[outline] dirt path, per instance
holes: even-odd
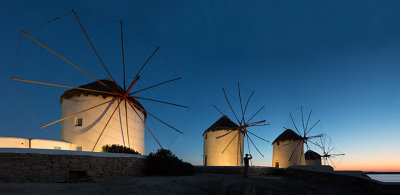
[[[367,194],[363,189],[357,186],[337,186],[309,181],[291,179],[284,177],[252,177],[245,179],[240,175],[226,174],[198,174],[195,176],[169,177],[136,177],[114,178],[109,178],[103,181],[93,182],[65,183],[0,183],[0,194],[28,194],[32,195],[37,194],[143,194],[147,195],[152,194],[361,194]]]

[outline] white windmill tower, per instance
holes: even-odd
[[[155,140],[161,149],[163,147],[146,123],[146,117],[152,118],[174,130],[182,134],[182,132],[162,120],[144,108],[137,100],[154,102],[187,108],[185,106],[143,96],[138,93],[155,88],[180,79],[180,77],[172,79],[168,76],[169,80],[158,77],[155,79],[163,80],[155,83],[146,83],[144,89],[137,84],[144,81],[143,77],[145,70],[153,63],[149,63],[159,50],[158,46],[152,44],[153,52],[140,65],[132,78],[128,81],[125,64],[124,26],[120,20],[109,19],[91,15],[89,17],[108,21],[119,26],[117,40],[121,38],[121,48],[116,51],[121,53],[121,57],[122,75],[118,76],[123,79],[123,84],[119,85],[114,78],[107,67],[106,62],[100,55],[100,50],[96,49],[92,41],[97,39],[92,39],[87,32],[85,26],[77,16],[81,14],[73,10],[69,13],[55,18],[44,23],[20,32],[22,36],[26,37],[39,46],[45,49],[66,65],[80,72],[94,80],[94,82],[78,87],[70,86],[60,83],[54,83],[42,81],[16,78],[13,73],[10,79],[18,81],[73,89],[65,92],[61,97],[60,101],[62,105],[62,118],[40,127],[43,128],[59,122],[62,122],[61,139],[76,144],[81,150],[90,151],[99,151],[102,146],[106,144],[115,144],[124,145],[132,148],[143,154],[145,153],[144,142],[144,131],[147,130]],[[77,65],[68,58],[63,56],[63,48],[51,48],[51,45],[34,38],[30,33],[33,29],[37,29],[52,23],[56,23],[68,15],[73,15],[73,20],[86,39],[88,43],[87,47],[93,52],[100,65],[101,69],[96,67],[96,70],[105,70],[101,74],[107,73],[108,80],[97,78]],[[132,65],[137,65],[132,61],[127,61]],[[67,43],[70,40],[62,40]],[[165,74],[165,70],[160,72]]]
[[[319,142],[315,143],[321,148],[322,152],[321,159],[322,157],[322,164],[325,165],[329,165],[335,168],[335,164],[332,158],[343,156],[346,154],[342,153],[337,153],[335,150],[336,148],[332,142],[331,138],[329,138],[329,142],[327,143],[326,139],[327,135],[325,133],[323,137],[324,138],[320,137],[320,142],[318,143]]]
[[[305,165],[317,166],[321,166],[322,165],[321,160],[321,155],[316,152],[312,150],[307,150],[309,151],[306,151],[304,155],[305,157]]]
[[[304,143],[302,137],[297,134],[292,130],[291,129],[287,129],[275,139],[272,144],[273,146],[273,153],[272,166],[278,168],[286,168],[290,166],[297,165],[301,165],[305,162],[304,155],[304,149],[303,147]]]
[[[247,100],[246,104],[242,104],[241,93],[239,83],[238,84],[238,90],[241,115],[237,115],[232,106],[227,96],[224,87],[222,90],[228,105],[234,116],[237,122],[238,123],[233,122],[214,105],[214,108],[223,115],[221,118],[203,133],[204,141],[204,166],[243,166],[244,140],[245,138],[247,141],[248,154],[251,154],[250,142],[263,158],[263,155],[256,146],[249,135],[251,135],[265,142],[270,142],[253,133],[250,129],[252,127],[270,125],[265,123],[265,120],[253,121],[254,117],[266,106],[263,106],[249,118],[245,117],[248,106],[251,99],[254,94],[254,90]]]
[[[114,144],[127,146],[142,154],[146,153],[144,140],[145,132],[145,120],[140,120],[146,118],[146,111],[139,102],[132,98],[128,101],[132,101],[134,106],[124,105],[128,102],[124,101],[120,103],[120,100],[114,101],[117,97],[114,95],[76,89],[72,89],[64,92],[60,99],[62,106],[62,118],[73,115],[73,116],[61,121],[61,139],[68,142],[73,143],[83,151],[101,151],[101,147],[107,144]],[[107,88],[97,82],[93,82],[79,87],[83,88],[102,91],[109,91]],[[99,80],[109,86],[115,86],[113,90],[119,90],[111,80]],[[85,112],[80,112],[89,108],[93,108]],[[104,128],[108,122],[107,129]],[[121,108],[116,107],[120,104]],[[75,115],[75,113],[81,113]]]
[[[286,129],[282,134],[277,137],[273,143],[273,160],[272,165],[273,167],[286,168],[290,166],[297,165],[305,165],[304,148],[305,144],[308,150],[309,148],[308,142],[313,143],[311,144],[317,145],[310,140],[312,139],[324,136],[322,134],[314,136],[309,136],[310,131],[321,121],[319,120],[314,123],[314,124],[309,127],[310,117],[311,119],[312,109],[309,113],[306,122],[305,122],[303,114],[303,107],[300,107],[301,114],[302,132],[300,132],[291,113],[289,113],[290,118],[294,128],[297,131],[295,132],[291,129]]]
[[[204,143],[204,147],[203,166],[242,166],[243,150],[244,133],[238,129],[238,125],[231,121],[228,117],[224,115],[212,125],[203,133]],[[231,141],[230,147],[226,148],[226,147]]]

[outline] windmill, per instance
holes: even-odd
[[[334,152],[335,148],[331,140],[331,138],[329,138],[329,141],[327,145],[326,142],[326,135],[325,133],[323,137],[320,137],[320,142],[318,143],[319,142],[315,143],[321,148],[323,155],[322,153],[321,157],[323,161],[323,165],[330,165],[334,168],[335,168],[335,164],[333,162],[332,158],[345,155],[346,154],[340,153],[336,153]]]
[[[302,106],[300,107],[302,127],[300,130],[298,129],[293,116],[292,113],[289,113],[290,118],[293,125],[297,133],[301,138],[302,142],[299,142],[297,145],[295,150],[294,150],[289,158],[289,161],[291,161],[294,153],[295,153],[296,150],[300,150],[304,151],[304,143],[306,146],[308,151],[310,148],[308,142],[312,143],[312,144],[316,145],[315,143],[310,140],[313,139],[324,136],[323,135],[323,134],[312,136],[309,135],[310,131],[321,121],[319,120],[317,121],[309,127],[309,124],[312,113],[312,109],[308,114],[308,116],[306,121],[305,123],[304,117],[303,108]],[[300,160],[300,164],[303,163],[305,162],[303,161],[302,163]],[[302,133],[301,131],[302,129]]]
[[[301,105],[300,110],[301,126],[297,125],[291,112],[289,115],[291,122],[294,128],[294,130],[284,127],[285,131],[276,138],[273,142],[273,162],[272,166],[276,167],[285,168],[294,165],[301,165],[305,164],[304,151],[304,145],[306,145],[308,151],[310,148],[308,142],[316,144],[311,140],[322,136],[322,134],[316,135],[314,136],[309,134],[320,121],[320,119],[313,123],[310,123],[312,113],[312,109],[307,115],[306,121],[304,115],[303,108]],[[299,131],[298,127],[302,127]]]
[[[258,113],[266,107],[264,105],[253,114],[249,116],[252,117],[246,117],[246,115],[250,101],[254,94],[254,90],[248,98],[245,104],[242,100],[242,96],[239,82],[237,86],[240,108],[240,112],[238,115],[234,110],[224,88],[222,90],[226,101],[233,115],[237,122],[233,122],[214,105],[213,106],[222,116],[220,120],[213,125],[218,125],[217,123],[221,121],[229,125],[221,125],[223,126],[228,126],[220,129],[226,130],[222,133],[209,136],[205,133],[205,139],[211,139],[211,141],[205,142],[204,151],[205,149],[205,156],[207,153],[209,161],[212,161],[211,157],[220,159],[226,164],[231,162],[229,162],[235,160],[235,166],[239,166],[242,165],[244,139],[246,139],[247,145],[248,153],[251,154],[251,150],[250,143],[257,151],[263,158],[264,156],[255,144],[250,135],[255,137],[265,142],[270,142],[265,139],[255,134],[250,128],[260,126],[264,126],[268,125],[265,120],[253,121],[254,117],[256,117]],[[210,146],[214,144],[219,146],[221,150],[214,150],[216,149]],[[231,160],[227,160],[224,158],[229,158],[229,156],[232,157]],[[218,142],[218,144],[214,143]]]
[[[131,147],[130,133],[131,126],[136,125],[129,122],[132,116],[139,121],[155,140],[160,148],[164,148],[146,123],[146,117],[149,116],[171,129],[181,134],[184,134],[179,130],[158,117],[154,113],[144,109],[138,100],[158,103],[178,107],[187,108],[186,106],[152,98],[140,96],[138,93],[163,86],[168,83],[182,79],[180,77],[169,79],[140,88],[138,84],[143,80],[142,78],[144,69],[148,67],[149,63],[159,50],[158,46],[155,47],[153,52],[147,57],[132,79],[127,79],[124,39],[124,26],[121,20],[105,19],[119,25],[120,29],[121,48],[119,51],[121,56],[122,63],[120,64],[123,71],[123,84],[119,85],[104,61],[98,49],[96,49],[93,39],[89,35],[87,29],[81,20],[79,15],[85,15],[84,13],[73,11],[55,18],[27,30],[20,30],[21,36],[26,37],[39,46],[45,49],[59,59],[80,72],[91,78],[95,82],[77,87],[57,83],[21,78],[16,78],[13,73],[10,79],[16,81],[66,88],[72,89],[74,93],[87,94],[94,96],[103,96],[104,100],[93,105],[81,109],[67,115],[63,115],[62,118],[42,126],[39,128],[44,128],[59,122],[63,122],[75,118],[75,126],[82,126],[82,119],[75,117],[87,113],[91,112],[94,114],[107,116],[99,119],[101,123],[95,124],[101,127],[94,137],[89,137],[94,144],[85,150],[92,151],[98,151],[99,146],[111,123],[116,121],[120,121],[122,140],[127,139],[127,146]],[[97,78],[79,66],[47,44],[35,38],[30,34],[30,30],[54,23],[71,14],[80,30],[83,36],[88,42],[88,47],[95,55],[104,72],[110,79],[101,79]],[[122,110],[125,114],[120,114],[120,119],[114,120],[113,116]],[[99,113],[93,113],[97,108],[97,112],[99,108],[103,110]],[[69,98],[62,97],[60,102]],[[100,17],[91,15],[91,17],[102,18]]]

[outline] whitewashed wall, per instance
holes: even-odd
[[[29,148],[29,139],[25,138],[7,137],[0,137],[0,148]]]
[[[286,168],[290,166],[297,165],[304,165],[305,163],[304,150],[303,141],[299,140],[287,140],[285,141],[275,142],[273,145],[273,155],[272,166],[276,168],[276,162],[279,162],[279,168]],[[295,151],[292,157],[289,162],[290,155],[291,156],[293,152],[293,151]]]
[[[319,166],[317,165],[321,166],[321,160],[320,159],[316,159],[314,160],[305,160],[305,165],[310,165]]]
[[[45,149],[51,149],[72,150],[76,150],[76,146],[73,144],[67,142],[61,141],[52,140],[36,139],[21,138],[9,137],[0,137],[0,148],[24,148]]]
[[[82,151],[91,151],[112,113],[118,104],[118,101],[114,101],[100,106],[78,115],[65,120],[61,122],[61,139],[73,143],[78,147],[82,147]],[[132,148],[142,154],[145,154],[145,148],[144,141],[145,135],[144,130],[144,124],[129,104],[127,104],[128,114],[128,121],[130,146],[128,146],[128,140],[125,119],[125,102],[121,102],[119,107],[114,114],[94,150],[96,152],[101,151],[101,147],[107,144],[113,144],[124,145],[128,147]],[[68,116],[110,100],[113,98],[111,97],[104,98],[101,96],[82,96],[69,99],[64,99],[62,102],[62,117]],[[82,126],[74,126],[75,117],[80,117],[84,120]],[[137,110],[135,111],[144,119],[143,113]]]
[[[238,134],[238,130],[233,131],[229,130],[218,130],[216,131],[209,131],[204,134],[204,148],[203,165],[205,165],[205,157],[207,157],[207,166],[241,166],[243,165],[242,161],[243,157],[243,133],[239,133],[239,134],[232,142],[226,150],[222,154],[222,152],[232,139]],[[216,138],[220,136],[224,137]],[[228,135],[227,133],[231,131]]]

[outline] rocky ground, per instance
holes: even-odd
[[[195,176],[167,177],[156,176],[154,177],[125,177],[101,179],[97,181],[87,182],[46,183],[0,183],[0,194],[95,194],[192,194],[366,194],[370,193],[359,186],[352,186],[329,184],[275,176],[267,177],[256,177],[244,178],[240,175],[230,174],[210,174],[202,173]]]

